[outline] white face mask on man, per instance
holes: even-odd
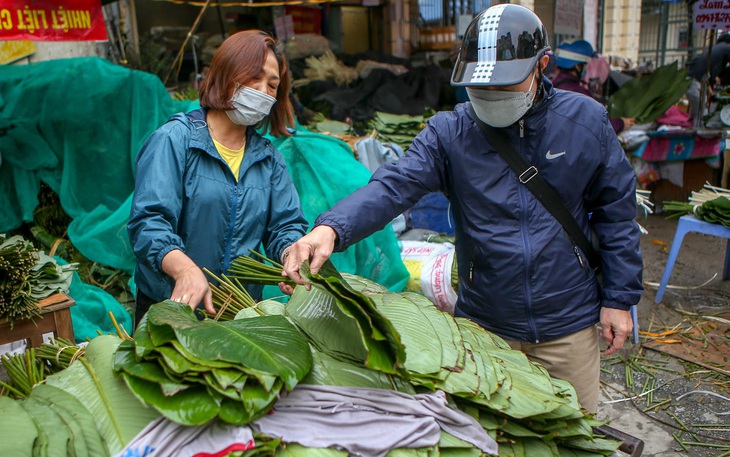
[[[532,80],[527,92],[515,91],[483,90],[467,87],[466,90],[477,117],[485,123],[493,127],[500,128],[506,127],[513,124],[523,117],[532,106],[536,95],[531,90],[536,78],[534,73],[532,73]]]
[[[276,98],[247,86],[244,86],[234,92],[231,102],[235,109],[225,111],[231,121],[236,125],[249,126],[258,124],[263,118],[269,114],[272,107],[276,101]]]

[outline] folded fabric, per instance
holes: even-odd
[[[364,165],[373,174],[382,164],[397,162],[403,155],[403,151],[401,147],[394,143],[383,143],[373,138],[367,137],[360,140],[355,143],[355,148],[358,154],[358,161]]]
[[[657,133],[650,135],[650,141],[642,144],[632,154],[648,162],[686,160],[698,158],[707,158],[716,157],[720,154],[723,141],[721,136],[706,138],[690,133],[657,132]]]
[[[692,127],[693,123],[690,119],[690,114],[679,109],[676,105],[672,105],[668,110],[655,121],[659,125],[668,125],[684,127]]]
[[[184,457],[228,455],[233,452],[250,450],[255,447],[254,439],[250,428],[246,427],[230,425],[217,421],[199,426],[188,426],[177,424],[164,417],[160,417],[146,426],[116,457],[136,457],[150,455],[157,457]]]
[[[438,445],[442,430],[472,444],[488,454],[496,455],[498,447],[474,418],[459,410],[450,408],[442,391],[432,393],[412,395],[390,390],[352,387],[330,386],[298,385],[289,395],[277,401],[273,411],[249,425],[257,432],[281,438],[283,442],[296,443],[309,447],[322,448],[332,447],[345,450],[354,455],[369,457],[383,457],[391,450],[399,448],[418,448]]]

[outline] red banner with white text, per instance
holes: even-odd
[[[1,0],[0,5],[0,40],[70,41],[107,41],[107,36],[101,0]]]

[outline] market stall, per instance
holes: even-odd
[[[693,190],[699,190],[707,182],[719,184],[723,162],[726,132],[722,130],[709,130],[681,129],[679,130],[657,130],[645,132],[646,138],[631,153],[639,182],[645,187],[653,189],[653,201],[660,203],[666,200],[685,200]]]

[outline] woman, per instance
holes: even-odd
[[[135,279],[138,289],[135,317],[136,324],[152,304],[168,299],[188,304],[194,310],[201,302],[208,313],[214,314],[211,291],[203,267],[218,275],[227,271],[232,260],[262,246],[270,258],[281,259],[284,250],[304,234],[307,226],[296,190],[287,171],[283,157],[253,129],[261,124],[275,136],[288,135],[287,124],[293,125],[292,107],[289,98],[290,83],[285,59],[271,36],[257,29],[233,34],[220,45],[200,89],[200,109],[175,115],[147,139],[136,159],[135,191],[128,230],[132,246],[138,259]],[[261,298],[261,286],[251,286],[248,290],[255,299]]]

